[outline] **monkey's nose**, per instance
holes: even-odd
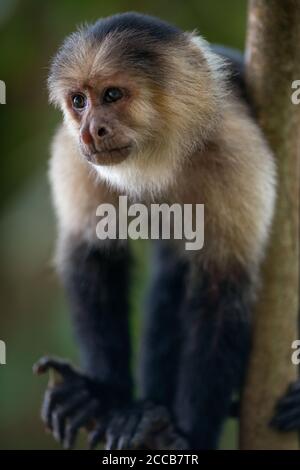
[[[94,141],[94,143],[100,142],[104,139],[110,136],[111,132],[110,128],[106,125],[101,123],[101,125],[100,125],[96,123],[92,123],[90,127],[90,133]]]
[[[98,135],[99,137],[103,137],[108,133],[107,128],[103,127],[100,127],[98,130]]]

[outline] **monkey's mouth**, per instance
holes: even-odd
[[[125,145],[127,146],[116,147],[105,149],[101,149],[91,152],[83,152],[85,156],[89,162],[95,165],[110,165],[119,163],[126,159],[130,153],[132,149],[132,145]]]

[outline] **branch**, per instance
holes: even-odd
[[[297,367],[291,363],[291,342],[298,338],[299,282],[299,175],[300,149],[300,106],[291,103],[292,82],[300,78],[300,4],[298,0],[249,0],[248,33],[246,49],[246,77],[248,90],[256,109],[258,120],[275,154],[278,171],[278,179],[277,204],[271,239],[262,274],[263,285],[256,309],[254,320],[254,343],[242,402],[240,444],[242,449],[298,449],[298,433],[280,433],[270,429],[269,424],[277,399],[284,394],[289,383],[295,380],[298,374]]]

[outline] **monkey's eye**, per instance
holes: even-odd
[[[72,97],[72,105],[74,109],[79,110],[84,109],[86,105],[87,100],[85,95],[81,94],[74,94]]]
[[[110,87],[112,88],[107,88],[104,94],[103,98],[103,102],[106,103],[110,103],[115,102],[119,100],[123,97],[123,93],[121,89],[116,87]]]

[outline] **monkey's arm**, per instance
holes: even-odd
[[[177,428],[173,419],[174,413],[174,403],[177,387],[178,364],[181,348],[181,339],[180,310],[182,306],[186,284],[187,263],[182,259],[168,241],[154,241],[153,246],[153,269],[151,285],[147,307],[142,346],[141,371],[140,382],[142,400],[135,403],[124,411],[115,414],[107,428],[107,449],[187,449],[189,445],[182,433]],[[94,436],[93,445],[97,445],[97,435]]]
[[[216,447],[223,422],[228,415],[233,392],[241,386],[246,366],[250,344],[249,308],[251,304],[251,283],[246,273],[241,272],[235,276],[229,273],[219,276],[209,273],[197,273],[192,282],[192,286],[183,317],[185,338],[185,346],[181,360],[177,409],[179,426],[186,433],[193,448],[198,449],[212,449]]]
[[[129,355],[128,312],[128,301],[127,297],[129,280],[129,255],[127,247],[114,246],[109,248],[104,248],[100,246],[90,246],[83,242],[80,244],[72,247],[64,266],[63,281],[70,300],[72,319],[80,349],[82,367],[89,376],[102,382],[113,384],[120,389],[120,393],[127,400],[130,394],[131,382],[129,371]]]
[[[80,349],[82,372],[78,372],[65,362],[55,359],[42,358],[36,366],[37,372],[44,372],[51,368],[59,372],[64,382],[47,390],[42,409],[42,417],[46,424],[53,432],[54,436],[68,448],[73,446],[79,427],[91,424],[92,420],[100,420],[103,431],[110,412],[129,403],[131,398],[131,380],[129,368],[129,358],[130,352],[127,311],[128,255],[126,248],[114,249],[114,251],[104,250],[98,247],[92,247],[84,243],[70,249],[70,240],[66,249],[69,253],[64,263],[63,279],[70,301],[73,324]]]
[[[57,258],[57,265],[70,302],[72,320],[80,350],[82,372],[77,371],[64,361],[50,358],[42,358],[36,365],[36,372],[44,372],[50,369],[58,371],[63,378],[62,382],[48,389],[45,395],[42,411],[43,420],[53,432],[54,436],[67,447],[72,447],[79,428],[89,424],[93,419],[100,420],[103,427],[110,411],[128,402],[131,396],[131,379],[129,369],[129,359],[130,353],[128,323],[128,304],[127,300],[129,257],[127,246],[114,245],[114,241],[109,241],[110,245],[105,246],[96,236],[96,208],[102,202],[114,202],[114,195],[95,181],[89,171],[88,165],[80,160],[69,137],[62,128],[58,133],[55,140],[50,170],[50,177],[59,223],[59,240]]]
[[[188,443],[175,427],[171,416],[174,412],[174,402],[177,386],[178,361],[181,347],[181,333],[179,313],[184,296],[187,265],[178,255],[169,242],[160,240],[153,243],[153,268],[152,279],[147,306],[142,345],[140,380],[142,400],[135,403],[124,411],[115,414],[106,431],[107,439],[107,449],[183,449],[188,448]],[[97,445],[97,434],[92,443]]]
[[[174,248],[168,241],[154,241],[153,246],[153,270],[146,311],[142,345],[140,380],[142,398],[151,399],[173,410],[177,384],[178,363],[181,347],[180,311],[185,294],[187,265],[185,261],[179,258]]]

